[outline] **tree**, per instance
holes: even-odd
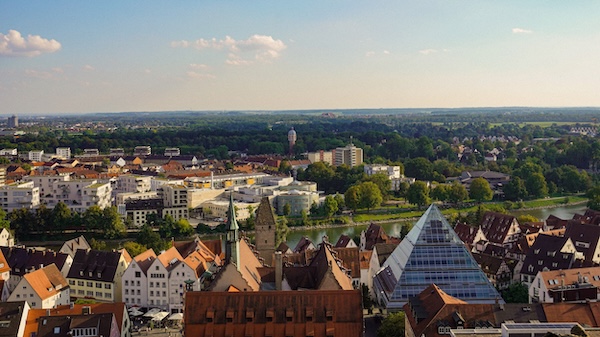
[[[532,215],[528,214],[524,214],[517,217],[517,221],[521,224],[529,222],[538,222],[539,220],[539,219]]]
[[[337,202],[338,208],[338,214],[345,206],[345,204],[344,195],[337,193],[336,193],[334,197],[335,201]]]
[[[412,159],[405,161],[405,172],[406,176],[415,178],[418,180],[431,180],[433,175],[433,165],[427,158],[421,157]]]
[[[546,196],[548,193],[548,189],[546,181],[544,176],[540,173],[534,173],[528,177],[525,182],[525,185],[529,195],[535,198],[540,198]]]
[[[506,303],[528,303],[529,299],[528,290],[527,286],[522,283],[515,283],[510,285],[507,289],[502,292],[502,296]]]
[[[525,182],[519,177],[515,176],[504,186],[503,191],[506,199],[514,201],[521,200],[527,197],[527,190],[525,186]]]
[[[102,212],[101,230],[102,230],[105,238],[110,239],[115,239],[123,237],[126,233],[126,229],[121,217],[117,210],[116,206],[112,206],[104,209]]]
[[[61,201],[57,203],[51,212],[50,222],[51,222],[53,226],[59,229],[63,229],[67,228],[69,224],[72,217],[71,211],[65,203]]]
[[[7,213],[3,210],[5,209],[0,208],[0,229],[5,228],[9,230],[10,230],[10,222],[7,218]]]
[[[443,185],[441,184],[436,186],[432,191],[431,189],[431,198],[432,198],[439,201],[446,201],[449,197],[449,189],[447,185]]]
[[[283,209],[283,215],[285,216],[289,216],[291,212],[291,204],[289,203],[285,203]]]
[[[158,233],[154,232],[151,227],[147,224],[142,226],[142,227],[139,233],[138,232],[137,242],[147,247],[152,249],[156,252],[160,252],[167,249],[169,246],[169,242],[163,240]]]
[[[468,198],[468,192],[464,185],[456,181],[454,182],[453,182],[449,189],[448,194],[448,198],[451,202],[456,204],[462,202]]]
[[[356,211],[360,206],[361,197],[360,194],[360,188],[356,185],[352,186],[345,192],[344,197],[345,202],[346,206],[350,208],[354,211]]]
[[[409,203],[417,205],[420,208],[426,205],[430,202],[429,197],[429,189],[426,183],[422,181],[417,181],[411,185],[408,190],[406,199]]]
[[[286,218],[285,217],[281,217],[281,218],[276,224],[276,245],[274,246],[280,246],[278,245],[285,241],[287,240],[287,236],[290,230],[287,224],[288,222]]]
[[[493,192],[488,182],[483,178],[476,178],[472,180],[469,193],[470,197],[480,203],[483,201],[487,201],[491,200],[493,196]]]
[[[381,325],[377,331],[377,337],[401,337],[405,335],[405,316],[404,312],[397,312],[389,314],[383,321]]]
[[[381,173],[377,173],[370,176],[366,177],[361,181],[366,182],[372,182],[376,184],[380,190],[382,196],[384,201],[388,200],[390,191],[391,189],[391,181],[387,175],[388,174]]]
[[[404,181],[403,181],[399,184],[397,194],[398,196],[406,199],[408,190],[410,188],[410,184],[408,182]]]
[[[147,247],[137,242],[129,241],[128,241],[123,244],[123,248],[133,257],[134,257],[146,251]]]
[[[323,205],[324,212],[326,217],[329,218],[338,211],[338,206],[337,202],[333,196],[329,195],[325,197],[325,199]]]
[[[106,250],[107,246],[106,242],[105,241],[97,240],[94,238],[92,238],[89,242],[91,248],[95,250]]]
[[[359,185],[360,195],[360,206],[369,210],[374,207],[378,206],[382,203],[383,199],[381,192],[379,188],[375,183],[371,182],[364,182]]]

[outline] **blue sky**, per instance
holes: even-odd
[[[6,1],[0,1],[0,114],[27,114],[130,111],[197,110],[242,110],[523,106],[600,106],[600,2],[596,1],[371,1],[85,1]]]

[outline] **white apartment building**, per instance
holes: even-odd
[[[24,177],[24,180],[33,182],[35,186],[39,188],[40,197],[42,202],[48,204],[50,200],[46,200],[45,198],[52,199],[53,187],[54,182],[66,181],[70,181],[70,174],[64,174],[62,175],[36,175],[28,176]]]
[[[59,147],[61,148],[56,148],[56,156],[60,158],[68,160],[71,159],[71,151],[70,147]]]
[[[364,165],[364,171],[367,176],[370,176],[378,173],[382,173],[387,175],[390,180],[394,179],[398,179],[402,177],[400,166],[392,166],[377,164],[371,165]]]
[[[127,201],[132,200],[143,200],[154,199],[158,198],[158,193],[154,191],[149,191],[151,192],[139,192],[141,193],[134,192],[122,193],[118,193],[115,198],[115,203],[117,206],[122,205],[124,205]]]
[[[20,208],[34,209],[40,205],[40,195],[39,188],[35,186],[33,182],[18,182],[0,187],[0,205],[7,213]]]
[[[18,154],[18,150],[15,148],[6,148],[1,150],[0,151],[0,156],[17,156]]]
[[[54,308],[59,305],[66,305],[70,303],[70,288],[65,278],[54,264],[52,264],[24,275],[8,298],[8,302],[27,301],[32,308],[37,309],[47,309]]]
[[[180,149],[175,147],[171,147],[173,148],[165,148],[164,155],[165,156],[171,157],[174,156],[180,156]]]
[[[95,157],[100,155],[99,150],[97,149],[84,149],[83,153],[83,157]]]
[[[146,156],[151,155],[151,147],[149,146],[136,146],[134,149],[133,155],[136,156]]]
[[[109,182],[104,182],[93,179],[76,179],[78,180],[55,181],[53,184],[52,196],[44,199],[47,203],[49,207],[54,207],[59,201],[64,203],[73,211],[82,213],[91,206],[96,205],[103,209],[112,205],[112,189]]]
[[[163,206],[162,215],[164,218],[167,214],[172,216],[175,221],[182,219],[187,219],[189,216],[187,194],[187,187],[180,185],[163,185],[158,191],[158,195],[162,198],[163,202]]]
[[[42,150],[33,150],[28,152],[28,160],[36,162],[41,162],[44,154],[44,151]]]
[[[226,219],[228,215],[229,205],[229,201],[221,200],[209,200],[201,204],[201,207],[209,211],[211,217],[218,218]],[[259,204],[259,203],[234,202],[236,209],[236,219],[239,221],[244,221],[249,218],[250,214],[249,206],[253,208],[252,209],[256,210]]]
[[[139,307],[148,307],[148,277],[147,272],[153,262],[157,257],[152,249],[150,249],[145,252],[134,257],[122,277],[123,286],[122,289],[122,296],[123,300],[128,307],[134,306],[135,305]]]
[[[183,294],[187,284],[191,282],[191,288],[197,291],[201,290],[200,286],[201,276],[196,271],[201,272],[205,269],[215,273],[216,264],[221,261],[200,242],[191,242],[194,248],[187,257],[181,255],[175,246],[157,256],[151,249],[135,257],[123,275],[123,298],[127,306],[137,306],[151,308],[157,307],[172,313],[183,312]]]
[[[116,178],[116,184],[115,189],[118,193],[127,192],[135,192],[139,193],[151,191],[152,181],[153,177],[149,176],[127,175],[121,175]]]

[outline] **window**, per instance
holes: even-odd
[[[86,282],[86,286],[89,287],[93,287],[93,282]]]
[[[84,286],[84,281],[77,281],[77,285],[80,286]]]
[[[129,285],[129,281],[127,280],[124,281],[126,287],[127,286]]]
[[[137,271],[135,273],[135,277],[137,278],[141,277],[141,272]]]
[[[104,288],[107,289],[111,289],[111,284],[107,284],[109,283],[105,284]]]
[[[154,287],[154,282],[150,282],[149,285],[149,287]]]
[[[97,287],[95,288],[102,288],[102,283],[96,282],[95,286]]]
[[[60,334],[60,327],[54,327],[53,331],[55,335],[56,334]]]

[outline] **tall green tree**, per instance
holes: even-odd
[[[406,199],[409,203],[417,205],[420,208],[430,203],[429,192],[429,188],[425,182],[421,181],[416,181],[412,184],[411,184],[408,190]]]
[[[473,199],[480,203],[483,201],[487,201],[491,200],[493,196],[493,192],[487,180],[483,178],[476,178],[472,180],[470,187],[469,196]]]
[[[391,181],[386,173],[377,173],[370,176],[363,178],[362,182],[372,182],[376,184],[380,190],[382,197],[384,201],[388,200],[391,188]]]
[[[346,206],[350,208],[354,211],[356,211],[360,206],[361,197],[360,193],[360,189],[359,187],[355,185],[356,186],[352,186],[345,192],[344,197],[345,202]]]
[[[530,196],[536,198],[540,198],[546,196],[548,193],[548,189],[546,181],[544,176],[540,173],[534,173],[528,177],[525,182],[525,185]]]
[[[329,218],[338,211],[338,206],[337,202],[334,197],[335,196],[329,195],[327,197],[326,195],[323,205],[324,213],[327,218]]]
[[[521,200],[527,197],[528,193],[526,188],[525,183],[519,176],[515,176],[504,186],[503,190],[505,197],[508,200],[514,201]]]
[[[396,312],[388,315],[382,322],[380,326],[377,331],[377,337],[403,337],[405,334],[405,316],[404,312]]]
[[[371,182],[364,182],[359,185],[360,195],[360,204],[362,208],[366,208],[370,211],[373,208],[378,206],[382,203],[383,199],[381,192],[379,188],[375,183]]]
[[[464,185],[456,181],[451,184],[451,185],[448,192],[448,198],[450,202],[457,204],[457,203],[461,203],[467,199],[468,197],[468,192]]]

